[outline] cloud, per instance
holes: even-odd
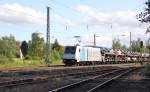
[[[0,15],[0,21],[3,22],[11,24],[41,24],[43,23],[45,19],[45,15],[41,12],[28,7],[22,6],[16,3],[12,3],[14,4],[6,4],[0,5],[0,12],[1,10]]]
[[[46,13],[42,12],[26,6],[23,6],[17,3],[12,3],[14,4],[4,4],[0,5],[0,21],[5,23],[14,24],[24,24],[39,25],[45,25],[46,23]],[[54,19],[50,20],[60,24],[65,25],[65,24],[67,25],[71,25],[73,24],[70,20],[63,17],[59,15],[55,14],[56,15],[51,17]]]
[[[89,6],[85,5],[78,5],[74,8],[82,15],[83,15],[83,20],[84,24],[86,24],[90,26],[92,31],[96,30],[94,28],[95,26],[99,26],[100,31],[98,30],[94,32],[99,33],[101,30],[101,34],[104,34],[102,33],[109,35],[113,35],[111,36],[106,36],[97,38],[98,42],[97,44],[105,46],[109,46],[109,48],[112,42],[112,39],[117,36],[119,36],[119,38],[120,39],[121,38],[121,42],[125,42],[123,44],[130,46],[129,45],[129,33],[132,32],[132,40],[136,40],[137,38],[141,38],[142,40],[146,40],[147,38],[145,34],[146,26],[142,25],[136,18],[136,12],[132,11],[118,11],[104,12],[98,11],[95,9]],[[113,27],[108,29],[110,30],[109,32],[105,32],[107,27]],[[120,36],[121,35],[126,35],[126,37],[121,37]],[[91,40],[90,42],[92,42]]]
[[[103,25],[101,24],[105,25],[112,24],[114,26],[119,27],[117,26],[124,27],[137,27],[139,26],[139,22],[136,18],[136,13],[132,11],[123,11],[107,12],[99,12],[95,10],[96,9],[90,7],[86,5],[79,5],[75,7],[76,10],[82,14],[86,16],[83,17],[85,18],[83,19],[87,21],[84,21],[90,25]]]

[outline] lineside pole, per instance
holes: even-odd
[[[47,7],[47,28],[46,41],[46,63],[47,61],[48,65],[51,64],[50,58],[51,54],[50,51],[51,53],[50,42],[50,7]]]
[[[96,35],[94,33],[94,47],[96,47]]]
[[[130,54],[132,51],[131,43],[132,45],[131,40],[131,31],[130,33]]]

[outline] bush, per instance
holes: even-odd
[[[55,51],[52,51],[51,55],[51,59],[54,61],[60,60],[61,58],[60,54],[58,53],[60,52],[58,52],[54,50]]]
[[[143,75],[149,78],[150,78],[150,64],[149,64],[147,65],[146,65],[144,70]]]
[[[49,59],[45,57],[47,56],[44,57],[45,61],[45,63],[49,64],[47,65],[52,64],[62,64],[61,61],[61,56],[59,52],[55,50],[51,50],[49,57]]]

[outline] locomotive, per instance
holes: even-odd
[[[148,59],[149,55],[145,56],[144,54],[142,57],[141,53],[136,53],[138,52],[134,53],[130,53],[126,51],[115,50],[111,50],[106,48],[90,46],[66,46],[64,52],[63,59],[63,63],[66,65],[92,65],[96,64],[113,63],[126,63],[130,62],[130,63],[142,61],[148,61]]]
[[[102,61],[102,57],[100,48],[89,47],[75,46],[66,46],[65,49],[63,59],[64,64],[68,65],[77,64],[85,64],[100,63]]]

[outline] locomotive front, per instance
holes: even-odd
[[[74,46],[66,46],[65,49],[63,59],[63,63],[66,65],[72,65],[76,64],[76,57],[75,59],[76,48],[78,47]]]

